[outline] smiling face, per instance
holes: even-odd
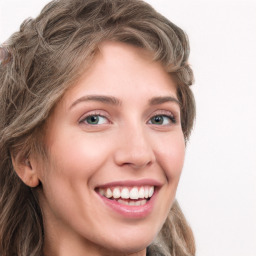
[[[45,229],[45,252],[49,255],[88,255],[122,255],[126,253],[141,252],[135,255],[146,255],[145,248],[149,245],[160,230],[168,214],[175,197],[175,193],[183,165],[185,146],[180,120],[180,110],[176,94],[176,87],[170,76],[160,63],[152,61],[152,56],[147,52],[139,48],[121,43],[107,42],[101,45],[100,50],[90,68],[75,86],[69,89],[58,104],[49,118],[46,127],[46,146],[48,150],[49,160],[43,167],[38,164],[36,169],[43,188],[39,193],[39,200],[43,212]]]

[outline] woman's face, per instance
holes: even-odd
[[[42,190],[39,197],[41,207],[43,211],[45,230],[45,251],[50,255],[96,255],[122,255],[141,251],[138,255],[145,255],[145,249],[159,232],[168,214],[174,200],[177,186],[183,165],[185,145],[180,120],[180,110],[177,98],[175,84],[160,63],[152,61],[152,56],[147,52],[139,48],[121,43],[107,42],[101,45],[100,50],[90,68],[75,86],[68,90],[51,115],[48,120],[46,130],[46,145],[48,150],[49,160],[43,167],[37,166],[38,176],[42,184]]]

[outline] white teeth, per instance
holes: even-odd
[[[121,194],[121,198],[126,199],[128,199],[130,197],[128,188],[124,188],[123,190],[122,188]]]
[[[152,196],[154,192],[154,187],[150,187],[149,192],[149,197],[153,197]]]
[[[139,197],[139,192],[137,187],[133,188],[132,188],[130,192],[130,199],[138,199]]]
[[[111,198],[112,197],[112,193],[111,189],[108,188],[105,195],[107,198]]]
[[[144,187],[137,188],[139,187],[134,187],[129,190],[129,188],[127,187],[119,188],[121,187],[109,188],[100,188],[99,190],[99,194],[108,198],[112,198],[117,199],[121,198],[124,199],[131,199],[135,200],[142,199],[146,199],[152,197],[154,193],[154,186],[144,186]]]
[[[119,189],[118,188],[114,188],[113,193],[113,197],[116,198],[120,198],[120,196],[121,194]]]
[[[147,187],[146,187],[144,191],[144,197],[147,198],[149,197],[149,191]]]
[[[142,186],[139,190],[139,198],[144,198],[144,188]]]

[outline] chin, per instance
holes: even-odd
[[[117,245],[115,244],[113,247],[109,247],[105,248],[106,250],[104,253],[104,255],[112,255],[110,256],[119,255],[129,255],[135,253],[142,252],[140,251],[146,250],[146,249],[150,244],[151,243],[141,242],[142,243],[136,242],[137,243],[131,242],[125,242],[125,243]]]
[[[111,256],[112,255],[114,255],[113,252],[126,254],[130,254],[139,252],[144,250],[152,243],[156,236],[157,236],[158,232],[153,232],[152,230],[148,230],[143,232],[142,231],[138,232],[132,231],[127,230],[127,231],[126,235],[122,234],[115,237],[113,237],[107,241],[106,242],[106,249],[112,252]]]

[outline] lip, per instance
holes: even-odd
[[[150,179],[143,179],[145,180],[131,181],[117,181],[104,184],[103,184],[97,187],[104,188],[118,186],[124,186],[128,187],[135,186],[143,186],[147,185],[156,187],[153,196],[148,200],[146,204],[138,206],[134,206],[126,205],[120,203],[115,200],[112,200],[105,197],[101,195],[96,191],[95,191],[102,201],[106,207],[118,214],[126,218],[136,219],[143,218],[147,217],[153,211],[158,192],[159,189],[162,184],[160,182]]]
[[[97,193],[100,197],[105,205],[117,213],[127,218],[144,218],[149,215],[152,211],[154,207],[155,201],[157,195],[157,191],[155,191],[155,192],[151,198],[147,202],[145,205],[137,206],[132,206],[121,204],[115,200],[112,200],[100,195],[100,194]]]
[[[137,186],[147,186],[145,185],[151,186],[158,187],[162,186],[162,183],[156,180],[150,179],[143,179],[141,180],[123,180],[111,182],[101,184],[96,186],[98,188],[102,188],[118,186],[124,186],[128,187]]]

